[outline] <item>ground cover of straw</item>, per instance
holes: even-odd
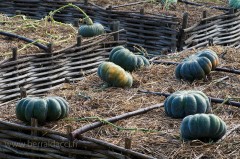
[[[134,11],[139,12],[141,8],[144,8],[147,15],[149,13],[154,14],[171,15],[176,16],[179,20],[180,24],[182,21],[183,13],[188,12],[189,16],[188,24],[187,26],[189,27],[198,22],[202,19],[202,15],[203,11],[207,11],[207,16],[211,16],[223,14],[224,12],[220,10],[210,8],[211,6],[215,6],[228,7],[228,1],[226,0],[190,0],[188,1],[197,3],[205,5],[203,6],[186,5],[185,3],[179,2],[175,5],[170,5],[169,7],[165,7],[162,3],[158,3],[162,0],[158,1],[153,1],[151,2],[138,4],[134,5],[115,8],[117,10],[121,10]],[[89,2],[92,2],[105,8],[109,6],[118,6],[131,3],[138,2],[140,1],[136,0],[125,0],[121,1],[117,0],[93,0]]]
[[[6,15],[0,14],[0,19],[1,31],[9,32],[15,34],[26,37],[47,46],[48,42],[53,44],[53,50],[56,50],[67,47],[69,45],[76,43],[76,38],[77,30],[72,25],[55,22],[51,22],[46,19],[36,20],[27,18],[23,15],[19,15],[12,17],[7,17]],[[18,55],[37,53],[44,51],[42,50],[32,44],[28,44],[25,42],[14,38],[10,38],[5,36],[0,36],[0,58],[2,59],[11,56],[11,48],[16,47],[18,48]]]
[[[89,75],[83,80],[75,83],[65,84],[60,88],[45,95],[56,95],[61,96],[67,99],[71,106],[70,114],[68,118],[55,122],[48,123],[45,126],[52,129],[64,132],[66,131],[66,126],[71,125],[74,130],[97,120],[80,120],[89,117],[108,118],[155,104],[164,102],[164,97],[138,93],[138,90],[146,90],[170,93],[179,90],[193,89],[202,91],[209,96],[218,98],[235,97],[239,97],[240,93],[240,76],[235,74],[215,71],[211,72],[211,78],[206,81],[202,80],[196,81],[192,83],[177,80],[174,75],[175,66],[171,65],[167,66],[158,64],[132,73],[134,80],[133,88],[118,88],[110,87],[104,88],[104,82],[95,74]],[[235,158],[239,155],[240,141],[240,130],[234,131],[223,140],[218,143],[203,143],[197,140],[190,142],[183,142],[180,137],[180,131],[179,129],[182,119],[173,119],[165,115],[164,108],[149,111],[148,113],[117,122],[116,125],[125,128],[141,128],[149,130],[145,132],[139,131],[119,130],[109,125],[103,126],[83,134],[85,135],[103,140],[117,145],[124,146],[124,139],[127,137],[132,139],[132,149],[145,154],[151,155],[157,158],[163,155],[169,158],[195,158],[201,156],[205,158]],[[212,103],[213,113],[219,116],[226,122],[228,131],[238,124],[240,119],[239,109],[228,105]],[[237,50],[231,48],[216,46],[212,46],[211,49],[217,52],[221,60],[220,67],[227,67],[239,69],[240,56]],[[16,119],[14,111],[15,102],[7,105],[3,106],[4,112],[0,116],[1,119],[19,123],[23,123]],[[197,50],[192,50],[161,57],[161,60],[170,61],[180,61]],[[218,82],[218,80],[229,75],[229,79]]]

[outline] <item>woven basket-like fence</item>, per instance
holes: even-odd
[[[179,19],[173,16],[157,15],[147,15],[139,12],[135,12],[117,11],[113,9],[109,8],[105,9],[100,7],[93,4],[86,4],[78,2],[71,2],[84,10],[95,22],[99,22],[105,26],[107,31],[111,30],[110,24],[114,21],[120,21],[120,29],[125,29],[125,33],[121,33],[121,40],[126,40],[130,49],[134,45],[140,45],[147,49],[150,54],[161,54],[162,51],[172,52],[176,50]],[[3,0],[0,0],[0,13],[3,13],[12,16],[16,14],[24,14],[32,18],[39,19],[49,14],[49,12],[69,3],[65,1],[41,0],[11,0],[7,1]],[[75,26],[79,19],[79,18],[83,18],[83,15],[73,8],[67,8],[59,12],[54,15],[54,19],[61,22],[68,23],[73,23]]]
[[[234,10],[230,10],[230,12],[226,13],[225,14],[211,17],[206,17],[202,19],[199,23],[194,25],[194,26],[184,29],[184,37],[185,35],[186,39],[184,42],[184,48],[182,49],[189,49],[198,48],[213,44],[229,46],[233,47],[238,48],[240,47],[240,28],[239,30],[240,22],[240,12],[234,12]]]
[[[0,102],[2,103],[20,97],[21,91],[20,93],[21,88],[25,88],[27,95],[32,95],[41,94],[60,86],[65,82],[69,82],[77,80],[81,80],[87,74],[96,72],[97,68],[99,64],[107,59],[109,51],[115,46],[120,44],[124,44],[124,41],[114,41],[112,33],[104,35],[86,40],[84,40],[80,46],[76,45],[67,48],[59,51],[46,53],[39,53],[32,55],[24,56],[20,56],[17,58],[12,58],[4,60],[0,64],[0,74],[1,78],[0,83]]]
[[[1,120],[0,121],[0,158],[9,159],[27,159],[31,158],[46,159],[74,159],[78,158],[84,159],[88,159],[92,158],[97,159],[129,159],[133,158],[146,159],[153,159],[153,157],[149,156],[127,149],[96,139],[82,136],[77,139],[73,140],[69,138],[69,133],[72,131],[70,126],[66,128],[66,133],[63,133],[49,129],[37,126],[37,122],[33,118],[31,126],[23,125],[18,124]]]

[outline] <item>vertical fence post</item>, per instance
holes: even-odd
[[[208,40],[208,44],[209,46],[213,46],[213,38],[209,38]]]
[[[213,46],[213,37],[212,37],[208,39],[208,44],[209,46]],[[207,17],[207,12],[205,9],[202,13],[202,19],[208,18]],[[203,24],[207,24],[207,23],[206,19],[203,23]],[[208,31],[204,32],[207,33],[207,32]]]
[[[34,118],[31,118],[31,126],[34,127],[38,127],[38,120]],[[32,130],[31,133],[31,135],[36,136],[37,136],[37,131],[36,130]]]
[[[83,36],[79,35],[77,37],[77,46],[81,46],[82,44],[82,37]]]
[[[46,52],[51,53],[53,52],[53,45],[54,44],[50,43],[46,46],[48,47],[48,51]]]
[[[12,60],[15,61],[16,61],[18,57],[17,56],[17,50],[18,52],[17,47],[13,47],[12,50]],[[16,64],[15,67],[15,71],[18,71],[18,64]],[[14,77],[18,77],[19,74],[17,72]],[[16,88],[19,88],[19,85],[16,85]]]
[[[53,45],[54,44],[51,43],[47,44],[48,49],[47,52],[49,55],[50,53],[50,59],[51,57],[50,61],[51,59],[51,66],[53,66],[54,65],[52,57],[53,57]],[[50,84],[49,86],[51,89],[52,85],[52,84]],[[52,82],[51,78],[50,81],[51,82]],[[47,54],[47,56],[48,56],[48,55]]]
[[[27,93],[26,88],[22,87],[20,87],[20,97],[21,99],[27,97]]]
[[[31,118],[31,127],[36,128],[34,127],[38,127],[38,120],[34,118]],[[31,136],[37,136],[37,131],[35,130],[31,130]],[[31,159],[35,159],[35,157],[31,157]],[[35,144],[31,143],[30,145],[34,145]],[[36,142],[33,140],[32,140],[32,142]],[[33,149],[32,152],[34,152]]]
[[[125,137],[125,149],[131,149],[132,140],[131,139],[127,137],[126,139]],[[126,156],[125,158],[127,158]]]
[[[140,10],[140,14],[143,15],[145,14],[145,12],[144,8],[141,8]]]
[[[73,127],[71,125],[67,125],[66,128],[69,141],[69,145],[70,147],[74,147],[75,146],[73,142],[74,142],[73,139],[70,134],[71,134],[72,131],[73,133]],[[77,157],[70,154],[67,156],[70,157],[76,158]]]
[[[185,38],[185,34],[184,29],[188,28],[187,27],[188,21],[188,14],[186,11],[183,15],[183,17],[182,26],[180,30],[179,41],[179,50],[181,51],[183,48],[183,46]]]
[[[205,9],[202,14],[202,17],[203,19],[207,17],[207,11]]]
[[[17,60],[17,47],[13,47],[15,48],[12,48],[12,58],[13,60]]]
[[[84,5],[88,5],[88,0],[84,0]]]
[[[73,24],[75,25],[73,26],[78,28],[79,26],[79,19],[75,19]]]
[[[111,25],[111,31],[114,32],[119,30],[119,28],[120,22],[118,21],[113,21]],[[114,36],[114,41],[119,41],[119,33],[115,33]]]

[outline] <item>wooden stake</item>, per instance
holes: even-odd
[[[84,5],[88,5],[88,0],[84,0]]]
[[[75,19],[74,21],[74,25],[75,27],[79,27],[79,19]]]
[[[187,27],[188,21],[188,14],[186,11],[183,15],[182,28],[180,30],[179,41],[178,39],[179,43],[179,51],[183,50],[183,46],[185,37],[184,29],[188,28]]]
[[[114,21],[113,23],[112,21],[111,27],[111,31],[114,32],[118,31],[119,29],[120,22],[118,21]],[[119,32],[118,32],[114,34],[114,41],[119,41]]]
[[[22,87],[20,87],[20,97],[21,99],[27,97],[27,93],[26,88]]]
[[[38,120],[34,118],[31,118],[31,126],[34,127],[38,127]],[[30,135],[37,136],[37,130],[32,130],[31,133],[32,134]]]
[[[47,45],[48,49],[48,53],[52,53],[53,51],[53,45],[54,44],[50,43]]]
[[[12,58],[13,60],[17,60],[17,47],[13,47],[15,48],[12,48]]]
[[[213,46],[213,38],[209,38],[208,42],[209,46]]]
[[[131,149],[131,145],[132,141],[130,138],[125,138],[125,149]],[[131,157],[128,155],[124,158],[127,159],[127,156]]]
[[[82,44],[82,37],[83,36],[79,35],[77,37],[77,46],[81,46]]]
[[[145,13],[145,12],[144,8],[141,8],[140,10],[140,14],[144,15]]]
[[[131,149],[131,145],[132,141],[130,138],[125,138],[125,148],[127,149]]]
[[[207,17],[207,11],[205,9],[202,14],[202,17],[203,19]]]
[[[36,127],[38,127],[38,120],[34,118],[31,118],[31,126],[35,128]],[[35,130],[31,130],[31,136],[37,136],[37,131]],[[31,157],[31,159],[35,159],[35,157]],[[32,142],[34,142],[33,140]]]

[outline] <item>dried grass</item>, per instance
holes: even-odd
[[[76,34],[76,29],[69,24],[58,23],[54,22],[47,21],[46,19],[37,20],[29,19],[22,15],[20,15],[13,17],[8,17],[2,14],[0,14],[1,31],[4,31],[12,33],[26,37],[33,40],[39,40],[39,43],[46,45],[49,43],[53,43],[53,50],[57,50],[63,48],[64,48],[69,45],[74,43],[76,38],[77,32]],[[19,39],[9,39],[8,37],[0,35],[0,54],[1,58],[5,58],[10,56],[11,54],[11,48],[16,47],[20,50],[18,51],[19,55],[24,54],[34,54],[32,53],[42,52],[42,50],[35,46],[31,44],[31,45],[26,44],[26,42],[18,40]]]
[[[189,13],[188,26],[189,27],[198,22],[202,19],[202,15],[203,11],[207,11],[207,16],[210,16],[223,14],[223,11],[221,11],[217,9],[212,9],[208,7],[202,6],[186,5],[188,4],[178,2],[177,5],[173,5],[168,8],[164,8],[164,7],[161,3],[157,2],[147,2],[149,3],[144,3],[130,6],[126,6],[118,8],[115,9],[120,10],[134,11],[139,12],[141,8],[144,8],[146,14],[151,13],[149,14],[154,14],[173,15],[179,18],[179,22],[182,22],[182,18],[184,13],[187,12]],[[122,5],[123,4],[127,4],[135,2],[139,2],[136,0],[125,0],[121,1],[117,0],[93,0],[90,2],[92,2],[103,7],[114,6]],[[221,0],[217,3],[210,0],[206,0],[204,1],[200,0],[196,1],[193,2],[197,2],[201,4],[205,4],[207,6],[220,6],[225,7],[229,6],[226,4],[228,4],[227,0]]]

